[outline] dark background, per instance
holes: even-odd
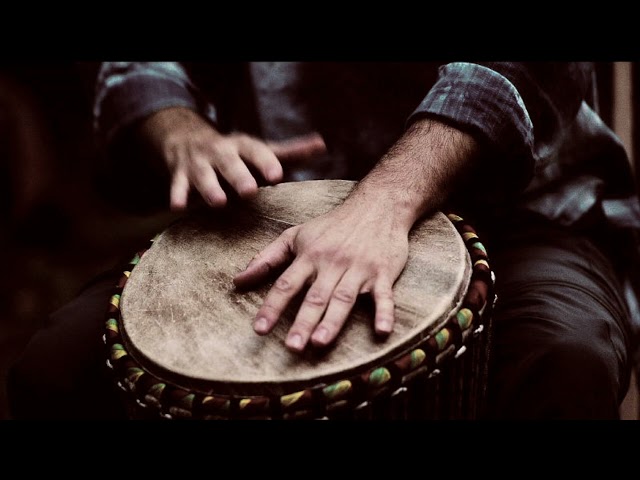
[[[0,250],[3,254],[4,264],[0,280],[0,419],[8,419],[5,391],[6,369],[35,330],[43,324],[48,313],[58,308],[73,297],[85,283],[98,273],[115,265],[145,243],[167,223],[167,217],[163,215],[145,217],[122,213],[107,202],[97,188],[97,166],[101,156],[100,147],[93,136],[91,106],[97,62],[17,62],[0,66],[0,217]],[[130,188],[135,188],[136,179],[132,179]]]
[[[74,297],[85,282],[135,251],[170,221],[168,215],[140,216],[123,213],[107,202],[98,192],[96,178],[98,161],[103,153],[93,135],[91,108],[97,62],[52,62],[37,61],[8,63],[0,67],[0,214],[0,250],[4,255],[0,304],[0,419],[8,419],[5,391],[5,379],[8,366],[49,313]],[[600,62],[598,66],[599,104],[602,116],[610,124],[612,117],[612,63]],[[135,188],[136,179],[131,179],[131,188]]]

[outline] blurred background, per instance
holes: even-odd
[[[6,369],[34,332],[42,325],[48,313],[60,307],[76,295],[83,285],[95,275],[117,264],[132,254],[167,224],[169,216],[139,216],[122,213],[105,201],[98,192],[96,171],[101,152],[93,135],[91,105],[95,78],[99,64],[92,62],[19,62],[0,66],[0,223],[0,246],[5,264],[0,282],[0,419],[8,419],[5,389]]]
[[[83,285],[95,275],[111,267],[143,245],[172,219],[168,215],[137,216],[119,211],[102,198],[97,187],[96,167],[102,153],[93,135],[91,111],[92,97],[98,62],[16,62],[0,65],[0,225],[0,249],[4,254],[5,266],[0,283],[0,420],[9,419],[5,393],[5,379],[8,366],[49,313],[72,299]],[[632,159],[637,158],[633,121],[639,111],[633,96],[638,82],[635,62],[601,62],[596,65],[599,88],[598,105],[603,118],[624,140]],[[622,409],[623,419],[638,419],[638,402],[635,380]]]

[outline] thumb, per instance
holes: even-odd
[[[279,160],[284,162],[293,161],[305,161],[310,159],[315,156],[323,154],[327,152],[327,147],[322,137],[319,133],[315,132],[310,134],[296,137],[281,141],[271,141],[266,143],[268,145]]]
[[[295,235],[294,226],[281,234],[278,238],[268,245],[251,260],[244,271],[240,272],[234,277],[233,282],[237,289],[244,290],[251,288],[262,282],[275,273],[282,269],[293,259],[292,240]]]

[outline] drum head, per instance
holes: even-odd
[[[457,310],[469,285],[471,262],[463,240],[446,215],[438,213],[420,222],[411,232],[408,263],[394,286],[396,323],[392,334],[384,340],[377,339],[373,331],[373,304],[365,298],[356,304],[351,316],[334,345],[324,350],[309,349],[300,355],[285,349],[284,339],[295,317],[299,301],[293,302],[270,334],[261,337],[252,330],[253,320],[274,279],[253,290],[242,292],[235,291],[232,279],[261,250],[287,228],[327,212],[342,201],[355,184],[348,181],[322,180],[281,184],[262,188],[254,200],[236,205],[222,212],[210,210],[190,214],[161,232],[131,271],[120,298],[121,327],[127,350],[146,369],[156,376],[179,386],[204,392],[241,395],[281,394],[322,383],[329,383],[374,367],[391,356],[406,351],[442,326]]]

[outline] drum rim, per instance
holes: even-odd
[[[190,390],[244,395],[277,394],[301,390],[313,384],[329,384],[379,365],[405,351],[409,346],[416,345],[426,336],[439,330],[458,309],[469,284],[471,271],[470,256],[460,236],[444,213],[438,212],[420,222],[409,237],[419,238],[434,227],[439,232],[445,232],[451,245],[451,257],[446,255],[442,258],[455,258],[457,269],[450,271],[450,296],[428,297],[428,312],[403,308],[405,304],[400,296],[395,303],[405,311],[405,317],[412,316],[406,331],[400,319],[392,337],[384,340],[372,333],[370,325],[359,335],[369,335],[376,347],[352,352],[343,357],[332,357],[334,348],[339,352],[345,340],[336,341],[328,348],[311,348],[300,356],[302,367],[293,371],[282,365],[262,371],[255,371],[255,359],[248,361],[247,353],[230,355],[241,364],[230,363],[221,368],[221,363],[229,360],[229,350],[222,346],[220,351],[210,347],[209,351],[217,354],[193,359],[213,366],[197,368],[184,359],[195,355],[189,350],[196,342],[187,341],[180,344],[182,352],[177,354],[174,346],[165,342],[149,342],[150,334],[147,328],[140,328],[139,305],[129,289],[138,287],[137,295],[146,298],[147,294],[139,289],[141,278],[147,278],[150,266],[160,259],[169,258],[183,266],[192,260],[187,258],[175,259],[171,251],[166,251],[166,246],[184,252],[185,242],[201,228],[213,228],[222,232],[221,239],[235,236],[236,232],[226,230],[238,220],[238,211],[221,221],[219,214],[213,220],[205,209],[177,220],[157,235],[152,243],[151,251],[146,251],[127,282],[120,300],[123,342],[127,351],[151,373],[162,379]],[[258,220],[251,218],[255,212],[258,216],[275,220],[262,200],[246,209],[246,205],[239,207],[251,217],[248,223],[253,224]],[[372,315],[374,307],[372,298],[358,299],[360,316],[365,309]],[[406,270],[413,269],[414,275],[420,275],[420,271],[409,257]],[[299,218],[290,223],[277,214],[277,221],[292,226],[303,220]],[[179,333],[174,337],[163,330],[157,333],[170,342],[170,338],[180,339]],[[286,192],[289,186],[297,188],[309,182],[286,185],[282,191]],[[229,289],[229,276],[221,286],[221,292]],[[170,289],[179,274],[161,282],[167,281]],[[154,317],[162,324],[163,316],[147,316],[156,325]],[[359,317],[360,327],[372,320]],[[158,279],[154,279],[152,284],[145,284],[147,288],[154,288]],[[170,305],[165,304],[162,310],[166,312],[173,310]],[[244,325],[244,335],[251,335],[251,330]],[[409,249],[417,252],[423,248],[417,245]],[[317,190],[323,190],[334,182],[328,182]],[[256,336],[247,341],[264,342]],[[142,311],[147,312],[150,304],[144,299],[146,306]],[[267,339],[273,347],[282,350],[282,345],[275,345]],[[273,334],[283,340],[282,331]],[[206,243],[216,245],[218,241],[211,239]],[[153,301],[151,309],[157,308],[157,301]],[[343,335],[349,339],[348,326]],[[420,269],[430,269],[429,265],[422,265]],[[294,354],[284,353],[291,360]],[[398,288],[402,289],[403,282],[399,281]],[[221,318],[217,309],[215,319]],[[228,298],[221,298],[219,302],[226,302]],[[195,319],[196,312],[188,316]],[[211,303],[208,293],[205,298]],[[212,251],[206,255],[211,259]],[[293,303],[301,301],[299,296]],[[167,347],[171,353],[164,353]]]
[[[120,298],[131,272],[158,236],[151,240],[147,247],[137,252],[126,266],[110,299],[106,317],[104,337],[108,367],[113,371],[116,384],[128,394],[132,395],[141,407],[154,407],[160,415],[168,417],[193,418],[292,418],[317,417],[328,409],[345,407],[377,395],[379,391],[400,388],[406,378],[419,374],[433,374],[446,357],[464,349],[470,335],[479,333],[484,329],[485,308],[492,306],[494,279],[486,250],[475,229],[454,212],[446,215],[460,234],[471,259],[471,275],[467,290],[453,315],[434,333],[427,335],[416,344],[410,345],[384,360],[381,365],[368,369],[362,373],[348,375],[330,384],[317,383],[300,390],[294,389],[283,394],[243,395],[205,391],[187,380],[181,385],[163,378],[140,363],[126,346],[126,335],[123,331],[120,307]]]

